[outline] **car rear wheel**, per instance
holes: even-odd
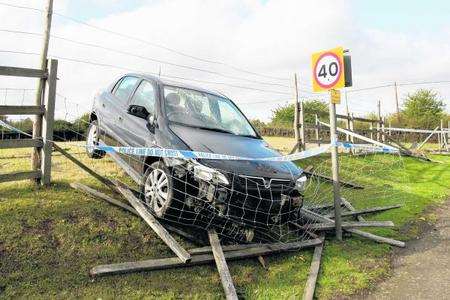
[[[147,205],[156,216],[162,218],[166,215],[166,213],[171,206],[173,199],[173,182],[171,174],[167,167],[161,162],[156,162],[150,165],[145,174],[144,179],[143,192],[144,200]]]
[[[87,144],[86,150],[87,154],[90,158],[99,159],[104,157],[105,156],[105,152],[101,150],[97,149],[94,148],[99,145],[99,135],[98,124],[96,120],[93,120],[90,124],[88,129],[86,142]]]

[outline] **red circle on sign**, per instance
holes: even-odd
[[[342,75],[342,63],[338,56],[335,53],[331,52],[326,52],[321,55],[318,58],[314,67],[314,78],[317,84],[321,87],[325,89],[331,88],[334,85],[339,81]],[[324,56],[332,56],[338,61],[339,65],[339,74],[333,82],[327,85],[320,83],[320,82],[316,76],[316,72],[318,64],[320,61]]]

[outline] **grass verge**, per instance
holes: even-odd
[[[69,182],[77,181],[102,189],[95,181],[61,156],[54,155],[53,164],[53,183],[50,189],[38,188],[28,182],[0,183],[0,297],[9,298],[23,297],[28,298],[137,298],[141,297],[171,299],[175,298],[212,299],[223,297],[220,279],[213,265],[186,269],[151,272],[101,278],[91,281],[87,274],[92,265],[173,256],[170,251],[143,222],[118,209],[69,188]],[[404,240],[411,238],[417,233],[413,230],[406,232],[400,230],[404,225],[419,218],[427,206],[442,203],[450,194],[450,157],[434,156],[443,163],[428,163],[408,158],[403,159],[402,167],[385,169],[385,165],[375,161],[364,161],[374,170],[371,184],[384,188],[386,183],[379,180],[380,173],[389,177],[404,176],[404,185],[391,187],[404,195],[402,208],[376,215],[377,220],[393,219],[398,227],[392,229],[380,229],[373,232]],[[389,273],[389,255],[391,247],[355,237],[341,242],[327,241],[316,295],[321,298],[329,298],[351,294],[369,287]],[[229,263],[237,289],[249,299],[283,299],[291,297],[301,297],[308,273],[312,250],[267,257],[269,271],[264,270],[255,259]],[[18,157],[28,152],[13,150],[0,150],[0,173],[29,169],[29,159]],[[82,154],[75,155],[94,168],[115,177],[125,176],[110,160],[91,161]],[[364,200],[371,196],[354,193],[354,203],[358,208],[375,205]],[[194,246],[176,238],[188,248]],[[81,152],[80,148],[72,148],[71,152]]]

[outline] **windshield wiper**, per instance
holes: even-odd
[[[244,135],[239,135],[237,136],[252,138],[256,139],[260,139],[260,138],[254,135],[248,134],[249,135],[242,134]]]
[[[188,124],[183,123],[179,122],[176,122],[172,121],[172,123],[193,128],[195,128],[212,131],[224,133],[235,135],[236,134],[232,132],[224,129],[218,128],[208,127],[204,126],[200,126]]]

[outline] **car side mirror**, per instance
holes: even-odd
[[[147,120],[150,114],[145,107],[137,105],[130,105],[128,108],[127,112],[132,115]]]
[[[150,127],[156,127],[156,118],[153,114],[149,114],[147,118],[148,123]]]

